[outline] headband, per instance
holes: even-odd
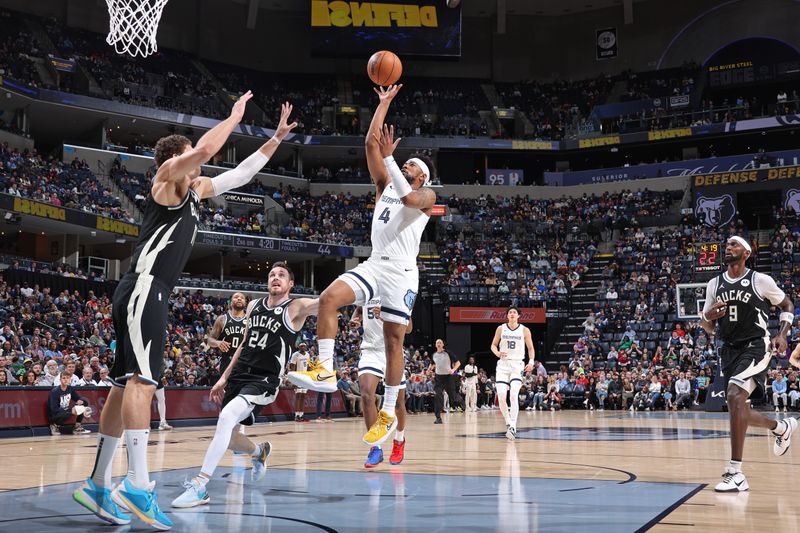
[[[730,241],[734,241],[738,243],[744,247],[748,252],[752,253],[752,249],[750,245],[746,240],[739,236],[734,236],[727,239]]]
[[[427,164],[418,158],[410,158],[407,162],[413,163],[417,165],[422,171],[426,178],[424,183],[424,187],[425,186],[429,185],[431,181],[430,176],[430,172]]]

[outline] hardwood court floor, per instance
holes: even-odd
[[[530,531],[713,531],[800,530],[796,492],[800,438],[784,457],[775,457],[766,431],[750,429],[743,465],[751,488],[748,494],[718,494],[713,491],[729,455],[726,413],[637,413],[612,411],[520,412],[518,440],[512,443],[503,438],[505,427],[499,411],[444,415],[444,425],[433,425],[433,415],[410,416],[407,431],[406,461],[400,466],[389,466],[390,443],[385,448],[385,462],[370,472],[362,467],[368,448],[360,442],[364,419],[340,419],[327,424],[286,422],[256,425],[246,431],[256,440],[269,439],[274,448],[269,471],[260,486],[250,485],[241,459],[228,454],[208,489],[213,499],[206,515],[178,513],[175,530],[209,531],[235,527],[243,531],[258,529],[267,518],[281,531],[301,520],[329,531],[383,531],[425,528],[431,531],[467,530]],[[69,491],[91,471],[95,453],[95,434],[78,436],[0,439],[0,450],[7,466],[0,480],[0,530],[24,519],[25,532],[57,530],[52,517],[41,512],[42,499],[73,521],[70,530],[88,530],[82,525],[94,523],[69,498]],[[214,429],[210,426],[151,433],[150,468],[158,482],[161,508],[169,512],[169,502],[181,492],[180,481],[197,472]],[[342,515],[357,516],[373,512],[381,517],[381,522],[359,521]],[[113,475],[126,474],[124,453],[118,453]],[[140,522],[134,530],[146,530]],[[250,492],[242,496],[242,485]]]

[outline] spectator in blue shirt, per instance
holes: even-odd
[[[779,404],[782,399],[783,411],[787,412],[787,384],[783,377],[783,375],[779,373],[772,384],[773,396],[773,403],[775,407],[775,411],[779,412]]]

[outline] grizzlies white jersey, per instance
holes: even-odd
[[[371,241],[373,252],[392,257],[401,257],[415,260],[419,253],[419,248],[422,234],[430,217],[418,209],[405,207],[393,187],[389,185],[384,190],[379,200],[376,204],[373,215],[371,231]]]
[[[510,329],[506,323],[501,326],[501,339],[499,349],[507,353],[507,360],[512,361],[523,361],[525,352],[524,334],[525,326],[518,324],[516,329]]]
[[[361,352],[370,351],[383,353],[385,349],[383,334],[383,322],[375,316],[372,309],[381,306],[381,298],[377,297],[369,300],[362,311],[363,336],[361,346]]]

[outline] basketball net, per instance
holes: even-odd
[[[157,51],[156,33],[163,10],[168,0],[106,0],[110,19],[109,31],[106,42],[113,47],[118,54],[128,54],[134,57],[140,56],[144,58]]]

